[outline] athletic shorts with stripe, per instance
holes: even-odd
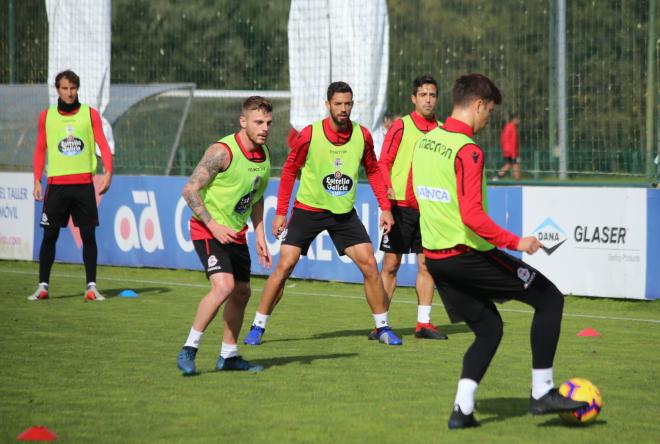
[[[283,245],[289,245],[301,248],[301,254],[306,255],[311,243],[322,231],[327,230],[339,255],[344,255],[346,248],[363,243],[372,243],[364,226],[358,217],[355,208],[344,214],[335,214],[328,212],[317,212],[294,208],[289,222],[285,230],[280,236]]]
[[[251,262],[249,251],[247,244],[222,244],[216,239],[204,239],[202,240],[193,240],[195,249],[205,270],[207,278],[216,273],[231,273],[236,281],[245,282],[250,282]]]
[[[423,252],[422,247],[420,225],[420,216],[419,211],[411,208],[392,205],[392,214],[395,222],[388,234],[383,234],[380,245],[380,250],[388,253],[403,254],[414,253],[418,254]]]
[[[94,227],[99,225],[98,214],[93,183],[87,184],[49,184],[46,190],[40,224],[43,227],[65,227],[68,223],[69,217],[71,217],[75,226],[80,227]]]
[[[451,322],[470,321],[477,321],[485,310],[496,311],[493,301],[500,302],[515,299],[537,308],[547,305],[563,304],[563,296],[556,286],[537,270],[520,260],[498,249],[494,249],[484,252],[472,251],[444,259],[426,259],[427,268],[433,278]]]

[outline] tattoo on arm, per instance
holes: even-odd
[[[208,225],[212,218],[205,206],[201,197],[200,190],[209,184],[219,172],[226,170],[229,165],[230,160],[228,152],[225,146],[218,144],[214,144],[208,148],[204,155],[190,177],[182,193],[185,200],[195,215],[203,222]]]

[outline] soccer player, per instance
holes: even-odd
[[[305,127],[297,139],[285,163],[281,176],[276,214],[272,224],[272,233],[281,239],[280,259],[275,269],[266,281],[252,327],[244,342],[251,345],[260,345],[269,317],[288,277],[302,255],[306,255],[311,243],[321,231],[327,230],[339,254],[349,256],[363,274],[366,298],[374,317],[379,341],[391,345],[402,345],[401,341],[389,327],[386,296],[378,270],[371,241],[353,206],[358,182],[358,168],[362,163],[382,212],[379,225],[388,233],[393,223],[390,204],[374,152],[372,139],[368,130],[350,119],[353,102],[353,91],[346,82],[334,82],[328,86],[326,106],[330,116]],[[286,222],[289,202],[296,177],[300,170],[301,178],[294,206],[288,226]]]
[[[263,223],[263,194],[269,178],[271,166],[271,158],[266,142],[272,122],[272,104],[263,97],[251,96],[244,101],[240,118],[240,130],[221,139],[208,148],[183,189],[182,195],[194,213],[190,223],[191,238],[211,285],[209,293],[201,300],[188,337],[178,356],[178,367],[184,375],[196,374],[195,358],[202,335],[225,301],[227,302],[223,312],[224,331],[220,353],[216,366],[217,371],[235,370],[255,372],[263,370],[263,366],[252,364],[238,355],[237,341],[244,315],[245,308],[251,295],[250,282],[251,261],[246,241],[247,219],[252,218],[256,239],[256,247],[259,263],[266,268],[271,267],[271,257],[267,248]]]
[[[502,153],[505,163],[492,180],[498,180],[503,177],[510,168],[512,171],[514,180],[519,181],[520,177],[519,148],[519,135],[518,126],[520,123],[520,117],[515,113],[510,116],[509,120],[504,126],[501,134],[500,141]]]
[[[434,282],[426,268],[421,242],[421,236],[419,228],[419,212],[417,203],[412,192],[406,193],[414,145],[419,138],[438,126],[434,113],[437,100],[437,83],[434,78],[428,75],[423,75],[413,79],[411,100],[414,106],[414,111],[402,118],[395,121],[387,132],[379,161],[379,166],[388,189],[388,196],[392,201],[392,212],[395,223],[390,232],[382,236],[380,250],[384,252],[381,276],[390,304],[397,284],[397,273],[400,267],[403,254],[416,253],[417,259],[417,272],[415,285],[418,303],[417,323],[414,337],[430,339],[448,339],[431,322],[430,316],[434,291]],[[369,335],[369,339],[376,339],[373,330]]]
[[[496,225],[487,214],[487,200],[484,169],[484,153],[473,139],[474,134],[485,127],[495,104],[501,103],[501,93],[492,81],[480,74],[468,74],[457,79],[453,87],[453,111],[443,125],[428,133],[416,143],[412,163],[412,181],[420,209],[422,240],[427,267],[435,282],[451,322],[465,321],[475,335],[475,340],[465,353],[453,411],[448,422],[449,429],[472,427],[480,425],[473,415],[475,392],[497,349],[503,333],[503,322],[493,301],[515,299],[532,306],[534,313],[531,330],[532,371],[530,413],[539,414],[574,410],[588,405],[562,396],[553,385],[553,362],[559,337],[564,298],[561,292],[542,274],[522,261],[496,248],[506,248],[533,254],[542,246],[535,236],[521,238]]]
[[[36,201],[44,201],[40,225],[44,230],[39,256],[39,282],[36,291],[27,298],[31,302],[49,298],[49,279],[56,252],[56,244],[61,227],[67,226],[70,216],[79,230],[83,245],[82,250],[87,285],[83,295],[85,301],[101,301],[105,299],[96,288],[97,248],[95,230],[99,223],[93,179],[97,166],[95,143],[99,146],[105,172],[99,185],[98,194],[106,193],[111,185],[112,173],[112,154],[103,131],[101,117],[95,109],[79,102],[78,97],[80,78],[74,71],[67,70],[56,74],[55,85],[58,95],[58,104],[43,111],[38,119],[38,132],[33,161],[34,183],[33,195]],[[42,191],[41,177],[47,159],[47,192]]]

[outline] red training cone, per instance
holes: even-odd
[[[17,440],[22,441],[53,441],[58,439],[57,435],[44,426],[34,426],[27,429],[19,435],[17,436]]]
[[[577,335],[577,336],[582,337],[597,337],[602,335],[599,332],[592,328],[588,327],[580,331]]]

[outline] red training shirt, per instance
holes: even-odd
[[[278,200],[276,214],[286,216],[288,211],[289,203],[296,178],[300,169],[304,166],[308,153],[312,135],[312,125],[308,125],[300,132],[293,145],[281,172],[281,179],[278,194]],[[375,154],[372,136],[366,128],[360,125],[364,138],[364,152],[361,162],[366,172],[371,187],[377,199],[380,208],[385,211],[391,209],[391,205],[387,197],[387,189],[382,177]],[[352,132],[352,124],[344,131],[335,132],[330,125],[330,117],[322,121],[325,138],[337,147],[349,142]],[[308,206],[296,200],[293,206],[310,211],[323,212],[328,210]]]
[[[506,123],[503,129],[500,139],[503,157],[507,157],[516,158],[519,156],[519,147],[518,130],[516,124],[511,121]]]

